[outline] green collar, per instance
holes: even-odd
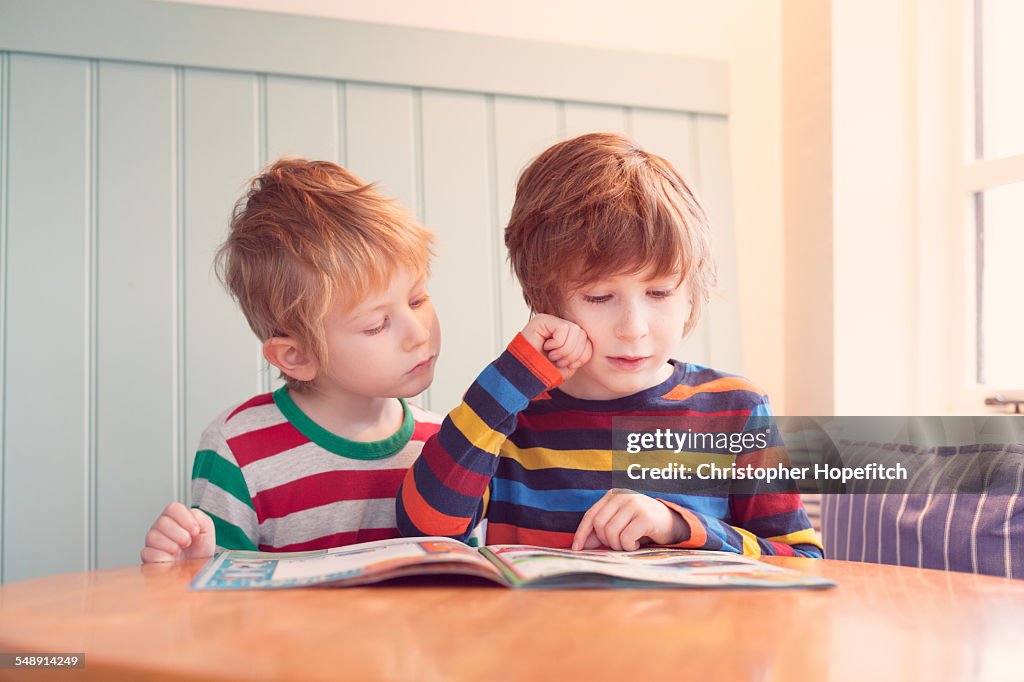
[[[283,386],[272,393],[275,403],[284,416],[300,433],[319,446],[332,453],[352,459],[365,460],[383,459],[399,452],[410,441],[414,428],[414,422],[412,414],[405,400],[399,398],[403,412],[403,420],[399,429],[386,439],[370,442],[353,441],[334,434],[317,424],[300,409]]]

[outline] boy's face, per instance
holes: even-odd
[[[398,397],[408,398],[419,394],[431,384],[436,360],[440,347],[440,328],[433,304],[427,294],[424,278],[405,268],[395,271],[386,290],[372,292],[353,308],[332,310],[324,320],[327,349],[327,363],[314,380],[316,390],[329,396]]]
[[[586,284],[574,291],[564,305],[563,317],[583,327],[593,345],[593,358],[561,386],[565,392],[575,397],[596,400],[607,400],[627,396],[652,387],[668,379],[673,369],[667,362],[677,349],[690,312],[690,305],[685,287],[678,284],[678,272],[664,277],[655,277],[653,272],[647,270],[636,274],[626,274]]]

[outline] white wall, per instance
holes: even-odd
[[[784,196],[787,248],[786,383],[793,413],[812,413],[818,405],[837,414],[946,414],[953,408],[951,378],[957,349],[951,347],[960,292],[951,252],[956,213],[951,180],[959,131],[953,117],[953,91],[959,67],[950,48],[958,22],[953,13],[959,0],[787,0],[783,17],[783,92],[785,168]],[[818,256],[808,267],[807,243],[815,244]],[[969,411],[978,412],[980,400]]]
[[[781,145],[781,0],[727,0],[719,3],[696,0],[637,0],[627,3],[604,0],[521,0],[513,5],[475,0],[397,0],[375,3],[337,0],[205,0],[199,3],[437,29],[637,51],[668,53],[728,62],[731,79],[731,151],[746,374],[772,396],[777,412],[785,411],[783,351],[782,186]]]

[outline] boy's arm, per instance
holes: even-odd
[[[659,501],[682,516],[688,528],[688,537],[673,546],[686,548],[730,551],[750,556],[772,555],[823,558],[822,542],[809,522],[798,493],[762,493],[748,496],[733,496],[730,500],[733,524],[728,524],[666,500]]]
[[[213,521],[217,549],[258,550],[258,520],[247,484],[231,450],[219,430],[212,426],[203,434],[193,467],[192,478],[192,506],[205,512]]]
[[[780,482],[765,483],[756,479],[752,481],[734,481],[729,497],[730,523],[725,523],[665,500],[660,500],[683,517],[689,529],[689,537],[677,545],[682,547],[732,551],[750,556],[773,555],[823,558],[823,546],[804,509],[801,496],[793,484]],[[752,431],[770,427],[773,434],[771,446],[736,456],[735,466],[739,469],[775,467],[780,464],[788,467],[789,459],[780,437],[767,397],[763,397],[761,401],[752,411],[745,430]]]
[[[397,518],[399,531],[405,536],[431,535],[452,537],[464,541],[483,515],[485,494],[498,466],[500,449],[505,439],[515,430],[518,414],[537,396],[561,383],[563,374],[520,332],[500,356],[484,370],[466,392],[462,403],[445,418],[439,431],[426,442],[420,456],[408,472],[397,496]]]

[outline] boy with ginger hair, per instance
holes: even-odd
[[[439,323],[426,289],[433,236],[397,205],[344,169],[328,162],[282,159],[263,171],[236,205],[228,237],[216,256],[217,274],[241,307],[251,328],[263,344],[264,358],[280,371],[286,386],[226,410],[203,432],[193,468],[191,510],[179,503],[170,504],[149,530],[141,557],[144,563],[211,556],[216,548],[272,551],[301,551],[398,537],[393,500],[406,471],[441,419],[404,401],[430,386],[440,345]]]
[[[407,475],[397,500],[398,526],[404,535],[443,535],[464,539],[482,518],[487,520],[487,543],[521,543],[560,548],[632,550],[646,544],[731,551],[753,556],[771,554],[822,557],[821,544],[792,485],[766,489],[732,484],[700,491],[639,480],[627,490],[615,487],[613,418],[706,419],[709,424],[729,420],[745,432],[772,419],[768,398],[745,379],[670,358],[682,338],[695,328],[715,280],[708,223],[690,188],[670,164],[617,134],[588,134],[553,145],[522,173],[505,239],[511,262],[534,317],[466,392],[463,403],[450,413]],[[713,452],[738,466],[761,467],[783,454],[776,434],[759,449],[747,446],[742,453]]]

